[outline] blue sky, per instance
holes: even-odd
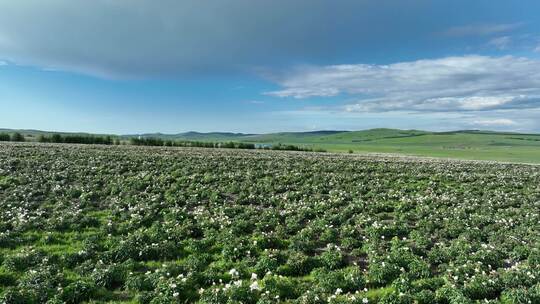
[[[225,131],[253,133],[320,130],[356,130],[380,127],[433,130],[480,129],[540,132],[540,2],[531,0],[449,1],[361,1],[284,0],[266,1],[231,0],[221,1],[172,1],[119,0],[73,1],[69,0],[23,1],[0,0],[0,127],[123,134],[144,132]]]

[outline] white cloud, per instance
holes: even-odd
[[[0,66],[8,65],[7,64],[7,63],[3,61],[0,61]]]
[[[473,125],[485,126],[486,127],[509,126],[513,126],[518,124],[514,121],[515,120],[500,118],[502,119],[491,119],[477,120],[472,122]]]
[[[536,52],[540,53],[540,44],[533,50]]]
[[[534,103],[528,104],[529,100],[524,96],[466,96],[462,97],[451,97],[429,98],[422,100],[396,100],[392,101],[370,100],[345,106],[345,110],[349,112],[375,112],[398,111],[418,111],[416,112],[427,111],[436,112],[440,111],[449,112],[478,111],[493,110],[509,108],[517,108],[540,107],[540,103]]]
[[[512,39],[508,36],[501,36],[503,37],[498,37],[491,39],[488,43],[488,45],[493,46],[498,49],[500,50],[504,50],[508,48],[510,45],[512,41]]]
[[[365,64],[299,67],[271,77],[273,81],[282,86],[282,90],[264,93],[273,96],[298,98],[337,96],[344,94],[359,101],[343,107],[347,111],[375,112],[380,111],[476,111],[502,109],[539,108],[540,104],[540,61],[532,59],[508,56],[500,57],[474,56],[464,56],[403,62],[386,65],[371,65]]]
[[[454,27],[450,28],[444,32],[445,35],[461,37],[464,36],[486,36],[511,31],[516,29],[522,26],[522,23],[512,23],[508,24],[479,24],[459,26]]]

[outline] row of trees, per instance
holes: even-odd
[[[159,146],[182,147],[190,147],[213,148],[221,148],[244,149],[256,149],[255,145],[250,143],[232,142],[212,142],[190,141],[181,141],[165,140],[158,138],[130,138],[130,144],[134,145],[143,146]]]
[[[19,142],[23,142],[25,141],[25,137],[21,134],[17,132],[16,132],[12,134],[11,135],[7,133],[0,133],[0,141],[8,141]]]
[[[222,148],[239,149],[254,149],[277,150],[300,151],[321,152],[325,152],[325,150],[297,146],[288,144],[286,145],[282,144],[262,146],[257,146],[253,143],[231,142],[213,142],[191,141],[185,141],[165,140],[158,138],[134,138],[129,138],[129,144],[139,146],[157,146],[180,147]],[[71,135],[53,134],[51,135],[39,135],[36,141],[44,143],[59,143],[82,144],[91,144],[116,145],[123,144],[120,139],[110,136],[78,135]],[[17,132],[12,134],[0,133],[0,141],[25,142],[25,137],[21,134]]]
[[[273,150],[277,150],[296,151],[315,152],[326,152],[326,150],[320,149],[315,149],[308,147],[302,147],[288,144],[284,144],[279,143],[279,144],[260,148],[262,149]]]
[[[280,150],[295,151],[318,152],[327,152],[324,150],[298,146],[287,144],[282,144],[262,146],[257,146],[253,143],[231,142],[212,142],[190,141],[181,141],[165,140],[158,138],[152,138],[130,138],[130,144],[140,146],[159,146],[182,147],[191,147],[214,148],[246,149]]]
[[[118,144],[121,142],[117,139],[114,139],[110,136],[104,136],[82,135],[68,135],[54,134],[50,136],[40,135],[37,141],[45,143],[61,143],[84,144],[100,144],[107,145]]]

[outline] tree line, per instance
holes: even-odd
[[[118,144],[121,142],[117,139],[115,139],[111,136],[105,136],[83,135],[69,135],[53,134],[49,136],[43,135],[38,136],[38,142],[47,143],[59,143],[82,144],[98,144],[107,145]]]
[[[253,149],[276,150],[298,151],[315,152],[327,152],[324,150],[298,146],[289,144],[282,144],[259,146],[252,143],[234,142],[210,142],[196,141],[174,140],[165,140],[160,138],[144,137],[131,137],[128,144],[138,146],[156,146],[179,147],[219,148],[240,149]],[[50,135],[38,135],[37,141],[43,143],[56,143],[85,144],[115,145],[126,144],[117,137],[109,136],[83,135],[71,135],[54,134]],[[25,142],[25,137],[21,134],[16,132],[11,135],[7,133],[0,133],[0,141]]]
[[[234,142],[213,142],[191,141],[169,140],[165,140],[158,138],[130,138],[130,144],[140,146],[159,146],[182,147],[190,147],[213,148],[220,148],[243,149],[256,149],[255,144],[248,143]]]
[[[280,143],[276,145],[262,146],[258,146],[252,143],[234,142],[213,142],[191,141],[165,140],[158,138],[150,138],[152,137],[142,138],[130,138],[130,144],[140,146],[160,146],[183,147],[219,148],[240,149],[253,149],[276,150],[298,151],[313,152],[327,152],[322,149],[316,149],[288,144],[285,145]]]
[[[326,150],[322,149],[316,149],[309,147],[304,147],[288,144],[284,144],[278,143],[280,144],[263,147],[259,148],[261,149],[270,150],[275,150],[294,151],[315,152],[326,152]]]
[[[16,133],[12,133],[11,135],[7,133],[0,133],[0,141],[5,141],[20,142],[24,142],[25,140],[25,138],[21,133],[15,132]]]

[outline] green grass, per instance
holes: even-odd
[[[540,135],[468,131],[437,133],[412,130],[375,129],[364,131],[348,132],[319,136],[296,136],[290,133],[281,135],[277,134],[252,137],[248,141],[273,144],[279,143],[300,145],[324,149],[333,152],[347,152],[351,150],[356,153],[392,153],[408,155],[434,157],[515,162],[526,163],[540,163]]]
[[[41,303],[46,298],[90,300],[86,303],[135,303],[144,297],[163,303],[193,303],[199,300],[207,302],[214,292],[233,303],[249,297],[255,300],[280,297],[283,303],[302,302],[299,297],[309,292],[323,300],[336,296],[335,303],[343,303],[349,291],[374,303],[395,303],[401,292],[403,301],[426,303],[437,294],[440,303],[472,302],[489,296],[492,303],[538,302],[538,276],[531,278],[538,264],[537,202],[540,198],[540,166],[495,163],[443,161],[326,153],[300,153],[222,149],[76,145],[27,144],[0,144],[0,172],[9,179],[0,190],[0,300],[22,303]],[[443,146],[459,151],[471,146],[501,149],[510,146],[536,149],[537,136],[527,135],[462,132],[447,134],[381,129],[374,131],[325,134],[304,134],[301,138],[306,144],[317,139],[340,149],[356,146],[378,149],[399,145],[412,151],[421,147],[429,152]],[[261,291],[250,291],[254,280],[258,282]],[[467,277],[462,273],[478,273],[477,277]],[[239,279],[242,287],[233,287]]]
[[[304,132],[289,132],[254,135],[222,132],[204,133],[191,132],[176,134],[146,134],[145,136],[162,138],[168,140],[184,140],[218,142],[226,142],[230,141],[274,145],[280,143],[326,150],[330,152],[347,152],[352,151],[356,153],[389,153],[418,156],[448,158],[526,163],[540,163],[540,134],[527,134],[479,131],[432,132],[416,130],[404,130],[380,128],[360,131],[326,131]],[[48,134],[47,132],[31,130],[17,130],[26,136],[31,141],[40,134]],[[11,181],[0,178],[0,189],[7,183]]]

